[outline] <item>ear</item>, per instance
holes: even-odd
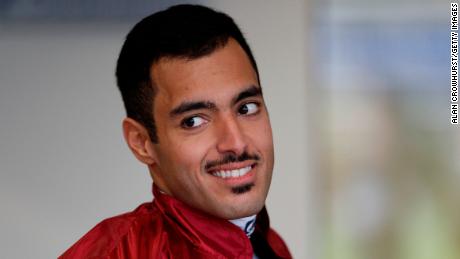
[[[123,132],[125,140],[131,150],[138,160],[147,165],[154,165],[157,161],[157,157],[155,152],[152,146],[153,145],[150,139],[150,137],[146,128],[134,119],[129,118],[125,118],[122,123]]]

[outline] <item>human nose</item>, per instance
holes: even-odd
[[[241,155],[246,149],[247,145],[245,140],[244,133],[241,128],[238,122],[238,118],[230,117],[232,118],[224,118],[219,124],[217,131],[218,136],[217,149],[220,153],[232,153],[236,155]]]

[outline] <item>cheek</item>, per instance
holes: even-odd
[[[257,148],[260,152],[271,153],[273,152],[273,143],[272,132],[269,120],[268,119],[264,119],[253,125],[248,125],[247,131],[251,139],[251,142],[254,143],[256,150]]]
[[[202,164],[206,157],[209,147],[208,139],[200,137],[194,137],[180,138],[176,137],[176,142],[170,144],[171,148],[171,152],[169,153],[169,157],[173,158],[171,162],[179,170],[184,171],[188,173],[192,173],[196,171],[200,171]]]

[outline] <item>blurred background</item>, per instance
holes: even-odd
[[[460,128],[450,124],[450,83],[449,79],[450,5],[449,1],[370,1],[348,0],[311,3],[309,32],[310,70],[314,75],[314,83],[308,88],[316,97],[313,106],[322,107],[314,112],[318,116],[315,136],[320,136],[317,142],[320,172],[318,176],[323,187],[318,193],[322,205],[321,232],[322,258],[334,259],[381,258],[419,259],[438,258],[460,258],[460,190],[457,185],[460,179]]]
[[[267,203],[272,225],[283,236],[295,258],[324,259],[456,259],[460,258],[460,168],[460,128],[450,124],[449,44],[450,40],[450,2],[430,0],[418,1],[311,0],[193,1],[110,1],[2,0],[0,4],[0,252],[2,258],[55,258],[102,219],[134,209],[140,203],[151,200],[151,181],[146,169],[130,153],[122,138],[121,124],[124,114],[122,102],[115,84],[114,72],[116,59],[127,31],[142,17],[176,3],[204,4],[227,13],[235,19],[248,39],[259,65],[261,79],[272,122],[276,153],[274,177]]]

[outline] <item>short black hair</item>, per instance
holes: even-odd
[[[259,79],[257,66],[251,50],[242,33],[231,17],[225,14],[203,6],[186,4],[174,6],[146,17],[134,26],[127,36],[122,48],[117,62],[116,73],[117,84],[122,96],[127,116],[141,123],[148,131],[152,142],[158,143],[155,122],[153,116],[153,102],[156,91],[154,79],[150,77],[151,66],[162,58],[175,58],[194,59],[208,55],[217,49],[225,46],[231,37],[238,42],[249,58]]]

